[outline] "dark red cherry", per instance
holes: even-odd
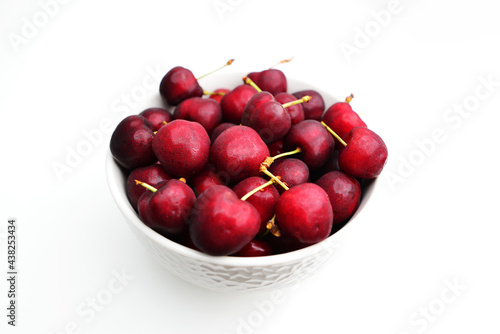
[[[251,241],[246,245],[239,251],[237,253],[233,254],[233,256],[244,257],[252,257],[265,256],[272,255],[272,249],[271,247],[266,241],[262,240],[255,239]]]
[[[386,162],[388,155],[387,147],[381,137],[371,130],[365,127],[356,127],[346,134],[343,139],[348,145],[340,148],[339,159],[338,158],[339,165],[342,171],[356,178],[369,179],[376,178],[381,172]]]
[[[354,112],[348,102],[337,102],[328,109],[323,116],[323,122],[331,128],[336,134],[342,138],[351,130],[356,127],[367,127],[366,123]]]
[[[191,71],[181,66],[177,66],[168,71],[160,83],[160,95],[166,100],[168,104],[175,106],[184,100],[193,97],[201,97],[203,94],[203,90]]]
[[[283,72],[277,69],[270,69],[259,72],[252,72],[247,75],[262,91],[266,91],[274,95],[283,92],[287,92],[287,82],[286,77]]]
[[[311,171],[323,166],[328,160],[333,152],[335,143],[332,136],[319,121],[312,120],[306,120],[293,126],[285,137],[283,143],[285,152],[293,150],[299,147],[302,151],[299,156],[302,161],[304,161]]]
[[[280,176],[282,182],[290,188],[291,188],[297,185],[305,183],[309,181],[309,169],[306,164],[302,161],[298,159],[292,158],[288,158],[284,159],[279,159],[270,166],[269,170],[272,174],[276,176]],[[275,188],[277,188],[280,194],[281,194],[285,191],[283,187],[279,186]]]
[[[322,188],[315,184],[311,183],[304,183],[289,189],[282,194],[276,206],[276,222],[282,234],[287,236],[301,243],[312,244],[319,242],[327,238],[332,230],[333,214],[332,208],[327,194]]]
[[[213,143],[218,136],[225,130],[236,125],[232,123],[221,123],[213,130],[210,137],[211,139],[211,143]]]
[[[141,195],[147,190],[143,186],[136,184],[135,180],[141,180],[141,181],[154,186],[160,182],[165,181],[171,179],[171,178],[165,171],[161,165],[157,164],[153,164],[153,165],[142,167],[137,168],[132,171],[127,178],[126,189],[127,196],[133,207],[137,210],[137,203]]]
[[[195,246],[207,254],[212,255],[220,256],[233,254],[239,251],[255,237],[259,229],[260,223],[260,217],[258,212],[250,203],[240,200],[233,191],[225,186],[220,185],[210,187],[199,196],[193,208],[189,223],[189,229],[191,238]]]
[[[197,196],[207,189],[213,186],[218,185],[225,185],[225,182],[220,178],[219,173],[212,164],[208,164],[206,168],[201,172],[193,176],[189,179],[189,183]]]
[[[122,166],[127,169],[131,170],[136,168],[153,164],[158,160],[155,155],[152,148],[152,144],[154,136],[154,127],[148,120],[141,116],[137,115],[133,115],[127,117],[120,122],[115,129],[111,137],[110,144],[110,150],[115,160]]]
[[[205,129],[210,136],[215,127],[222,123],[222,114],[220,106],[215,100],[211,99],[197,97],[193,97],[183,101],[175,108],[173,116],[176,119],[182,119],[200,123]]]
[[[273,185],[269,185],[255,193],[246,199],[246,201],[254,206],[259,213],[261,220],[260,219],[261,225],[258,234],[262,234],[266,229],[267,222],[273,217],[276,204],[280,195],[279,193]],[[254,176],[256,177],[250,177],[236,184],[232,189],[239,198],[241,198],[256,188],[269,182],[260,177]]]
[[[144,223],[151,228],[161,234],[168,237],[179,236],[186,230],[188,218],[190,212],[196,200],[194,192],[185,183],[175,179],[161,182],[158,188],[153,187],[154,191],[148,190],[140,197],[138,208],[139,214]]]
[[[148,108],[143,111],[138,115],[140,115],[147,119],[153,125],[154,131],[158,131],[164,124],[169,122],[172,120],[172,116],[168,110],[161,108]]]
[[[291,124],[294,125],[301,122],[305,119],[303,106],[304,106],[310,103],[310,100],[308,103],[304,104],[296,104],[285,108],[285,110],[289,113],[291,120]],[[281,104],[283,104],[297,100],[297,99],[294,95],[287,93],[279,93],[275,95],[275,99]],[[308,94],[304,95],[305,96]]]
[[[320,121],[322,117],[323,113],[325,109],[325,103],[323,98],[317,91],[313,90],[304,90],[292,94],[297,98],[301,98],[307,95],[311,96],[309,103],[303,105],[303,110],[305,119],[311,119]]]
[[[276,141],[284,137],[290,129],[291,125],[291,118],[289,114],[278,101],[277,102],[269,92],[258,92],[248,102],[244,110],[241,121],[241,124],[253,128],[260,136],[264,142],[268,144]]]
[[[188,177],[202,171],[208,163],[210,152],[210,139],[205,129],[199,123],[179,119],[168,123],[158,130],[154,138],[152,145],[155,154],[167,173],[176,177]]]
[[[260,165],[269,155],[269,150],[256,131],[251,128],[242,125],[229,128],[222,132],[219,136],[213,143],[210,154],[212,161],[221,174],[221,178],[227,178],[232,183],[238,182],[248,177],[260,175]]]
[[[257,90],[251,86],[246,84],[238,86],[231,91],[225,94],[222,98],[220,104],[223,116],[224,121],[239,125],[241,123],[241,119],[246,105],[252,96],[257,93]]]
[[[359,206],[361,195],[361,188],[359,182],[353,177],[339,171],[333,171],[323,175],[318,181],[317,179],[316,184],[323,188],[328,195],[334,214],[333,224],[336,225],[344,222],[351,217]]]

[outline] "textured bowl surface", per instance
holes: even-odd
[[[125,190],[126,174],[114,160],[108,149],[106,164],[107,179],[110,191],[118,207],[132,231],[158,262],[168,270],[178,276],[194,284],[216,291],[253,291],[280,288],[296,284],[322,267],[331,257],[341,244],[342,240],[350,226],[366,215],[361,214],[367,201],[372,194],[376,182],[372,182],[365,187],[360,207],[348,223],[339,231],[320,243],[295,251],[283,254],[261,257],[248,258],[230,257],[216,257],[207,255],[171,241],[144,225],[128,201]],[[243,74],[216,75],[203,79],[203,88],[207,90],[214,90],[218,88],[231,88],[240,84]],[[306,89],[313,89],[319,92],[324,97],[327,108],[337,100],[327,93],[318,88],[303,82],[288,78],[288,93]],[[147,101],[149,106],[163,106],[159,96]],[[136,110],[137,114],[143,110]]]

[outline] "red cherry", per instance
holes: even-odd
[[[244,126],[235,126],[227,129],[219,135],[219,136],[213,143],[210,154],[212,160],[218,171],[223,173],[226,178],[232,183],[238,182],[248,177],[260,175],[260,165],[269,155],[269,150],[256,131],[251,128]]]
[[[328,195],[334,214],[333,224],[335,225],[343,223],[353,215],[359,205],[361,196],[361,188],[359,182],[353,177],[339,171],[333,171],[323,175],[318,181],[317,179],[316,184],[323,188]]]
[[[305,119],[303,106],[307,105],[311,102],[309,102],[305,104],[295,104],[290,106],[284,109],[289,113],[291,120],[291,124],[294,125],[301,122]],[[279,93],[275,95],[275,99],[281,104],[285,104],[297,100],[297,99],[294,95],[286,93]]]
[[[171,69],[163,78],[160,84],[160,95],[166,100],[168,104],[175,106],[184,100],[193,97],[201,97],[203,94],[203,90],[191,71],[181,66],[178,66]]]
[[[261,90],[271,93],[273,95],[283,92],[287,92],[287,82],[286,77],[282,71],[275,69],[270,69],[259,72],[252,72],[247,75]]]
[[[253,194],[245,200],[253,205],[259,213],[261,220],[260,219],[261,225],[258,234],[261,234],[266,231],[267,222],[274,216],[275,207],[280,195],[276,187],[269,185]],[[232,189],[239,198],[243,198],[247,194],[256,188],[269,182],[264,179],[256,176],[255,177],[251,177],[244,180],[235,185]]]
[[[199,123],[183,120],[174,120],[160,128],[154,138],[152,145],[155,154],[167,173],[176,177],[188,177],[202,171],[205,167],[209,159],[210,149],[210,139],[205,129]]]
[[[246,245],[239,251],[237,253],[233,254],[233,256],[244,257],[250,257],[267,256],[272,254],[272,249],[270,245],[266,242],[267,241],[255,239],[251,241]]]
[[[291,119],[289,114],[281,104],[275,100],[271,94],[267,92],[258,92],[248,102],[244,110],[240,124],[248,126],[257,131],[264,142],[268,144],[276,141],[284,137],[288,132],[291,126]]]
[[[213,186],[218,185],[225,185],[225,182],[221,179],[219,174],[213,165],[209,164],[203,171],[195,175],[189,179],[189,183],[197,196],[207,189]]]
[[[233,191],[225,186],[220,185],[211,187],[202,193],[196,201],[191,216],[189,223],[189,230],[193,244],[207,254],[220,256],[233,254],[239,251],[255,237],[259,229],[260,223],[260,217],[258,212],[250,203],[240,200]]]
[[[305,183],[309,181],[309,169],[306,164],[302,161],[298,159],[292,158],[288,158],[286,159],[280,159],[276,161],[270,166],[269,171],[276,176],[280,176],[282,182],[286,184],[290,188],[291,188],[297,185]],[[276,187],[281,195],[285,190],[281,187]]]
[[[224,121],[236,124],[240,124],[243,113],[246,105],[252,96],[256,94],[257,90],[251,86],[246,84],[238,86],[231,91],[225,94],[222,98],[220,103]]]
[[[118,163],[123,167],[130,170],[140,167],[150,165],[154,163],[158,160],[153,152],[152,145],[154,135],[153,130],[153,126],[148,120],[141,116],[137,115],[133,115],[127,117],[120,122],[115,129],[111,137],[110,144],[110,149],[113,156]]]
[[[332,230],[333,214],[332,208],[327,194],[322,188],[315,184],[311,183],[304,183],[291,188],[282,194],[276,206],[276,222],[282,234],[287,236],[301,243],[312,244],[317,243],[327,238]]]
[[[325,109],[325,103],[323,98],[317,91],[313,90],[304,90],[292,94],[297,98],[301,98],[307,95],[311,97],[311,99],[309,103],[303,105],[304,119],[311,119],[320,121],[322,117],[323,113]]]
[[[322,124],[314,120],[306,120],[293,126],[285,137],[283,141],[285,151],[295,150],[298,146],[301,150],[300,159],[306,163],[310,170],[320,169],[328,160],[333,152],[335,143],[332,136],[328,132]]]
[[[187,224],[187,218],[196,200],[194,192],[185,183],[175,179],[170,180],[164,181],[156,186],[159,188],[151,187],[152,191],[148,190],[140,197],[138,208],[139,214],[144,223],[151,228],[161,234],[167,237],[179,236],[186,230]],[[138,184],[143,184],[142,182],[138,181]]]
[[[209,136],[215,128],[222,122],[222,114],[220,106],[217,102],[212,99],[209,99],[197,97],[193,97],[183,101],[175,108],[173,116],[176,119],[182,119],[200,123],[205,129]]]
[[[147,119],[153,125],[154,131],[158,131],[163,125],[171,121],[172,120],[172,116],[168,110],[161,108],[148,108],[143,111],[138,115],[140,115]]]
[[[170,180],[171,178],[159,164],[154,164],[149,166],[141,167],[134,169],[129,175],[127,179],[126,188],[126,192],[130,202],[136,210],[138,201],[141,196],[147,189],[142,186],[137,184],[134,180],[141,180],[146,183],[154,186],[155,185],[162,181]]]
[[[356,127],[346,134],[344,139],[348,146],[341,147],[338,160],[341,170],[348,174],[357,178],[368,179],[376,178],[381,172],[386,162],[388,155],[387,147],[381,137],[371,130],[365,127]]]

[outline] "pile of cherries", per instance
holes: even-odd
[[[165,237],[189,247],[211,255],[256,256],[278,254],[295,250],[320,242],[343,227],[359,206],[363,183],[378,176],[384,167],[388,152],[383,140],[364,123],[350,105],[352,95],[343,102],[335,103],[326,110],[322,95],[311,89],[287,94],[287,81],[283,72],[273,68],[259,72],[253,72],[244,77],[242,84],[229,90],[224,88],[209,93],[203,90],[191,71],[182,67],[174,67],[162,79],[159,90],[162,97],[174,112],[162,108],[149,108],[136,115],[128,116],[118,124],[111,138],[110,147],[113,157],[128,173],[126,188],[128,198],[145,224]]]

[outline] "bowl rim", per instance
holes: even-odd
[[[317,256],[322,256],[322,250],[329,248],[338,243],[349,231],[352,227],[352,222],[358,220],[364,215],[366,203],[373,194],[378,178],[371,180],[369,184],[364,190],[359,207],[349,221],[341,229],[322,241],[313,245],[297,250],[285,253],[256,257],[214,256],[206,254],[183,245],[169,239],[156,232],[143,223],[130,203],[126,194],[124,178],[124,171],[115,160],[112,155],[108,144],[106,159],[106,176],[109,189],[114,200],[120,211],[131,224],[145,236],[164,248],[197,261],[209,263],[213,265],[247,268],[248,267],[261,267],[281,265],[287,263],[297,262],[305,258]],[[315,90],[320,93],[323,97],[328,96],[330,100],[339,101],[321,89],[302,81],[287,77],[286,81],[305,86],[307,90]],[[238,74],[231,73],[231,77]],[[227,74],[220,77],[229,76]]]

